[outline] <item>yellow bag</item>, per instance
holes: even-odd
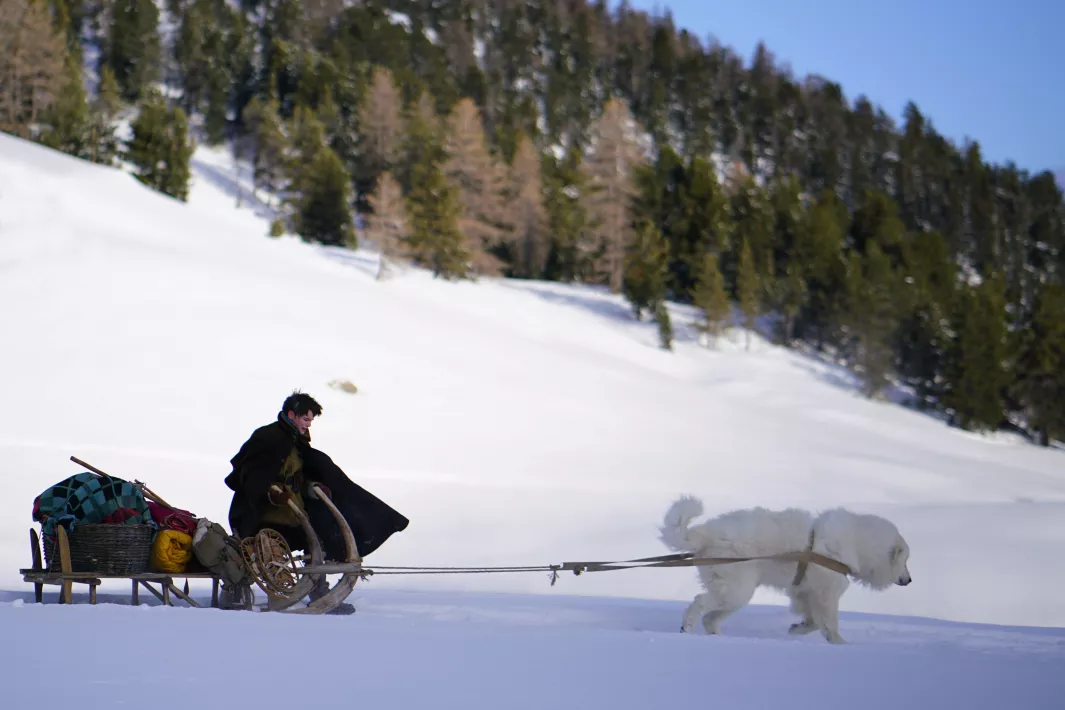
[[[158,533],[152,547],[151,556],[151,565],[157,571],[174,574],[183,573],[193,554],[192,537],[184,532],[170,529],[164,529]]]

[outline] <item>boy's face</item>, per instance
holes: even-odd
[[[315,416],[312,412],[309,411],[302,415],[297,416],[293,410],[289,410],[286,415],[295,425],[298,431],[304,435],[308,433],[312,422]]]

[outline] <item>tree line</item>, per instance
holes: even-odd
[[[128,160],[146,183],[181,200],[187,191],[192,122],[201,141],[226,146],[253,168],[256,190],[276,201],[281,217],[273,228],[327,244],[355,246],[362,239],[382,249],[382,277],[394,263],[413,261],[443,278],[509,277],[597,283],[626,296],[636,316],[656,319],[664,348],[674,339],[665,301],[693,304],[701,315],[697,327],[711,344],[737,311],[746,330],[769,321],[779,342],[818,351],[850,366],[871,398],[895,381],[911,390],[918,407],[945,411],[956,425],[977,431],[1017,427],[1045,444],[1065,436],[1065,213],[1061,189],[1051,174],[986,162],[976,140],[954,145],[910,102],[900,123],[862,94],[849,101],[838,84],[820,76],[796,77],[761,44],[747,63],[729,48],[676,28],[671,18],[585,0],[381,0],[353,4],[332,0],[167,0],[162,12],[153,0],[0,0],[0,45],[15,48],[0,57],[0,128],[96,162]],[[139,108],[129,142],[114,138],[114,118],[124,105]],[[90,97],[78,79],[87,71],[98,78]]]

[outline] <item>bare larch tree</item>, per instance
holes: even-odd
[[[43,110],[52,104],[61,88],[66,52],[64,40],[54,28],[48,3],[43,0],[0,0],[0,130],[28,139]]]
[[[472,99],[464,98],[457,103],[449,117],[445,147],[447,156],[444,167],[445,177],[458,189],[460,207],[459,228],[464,237],[466,248],[471,257],[470,267],[475,274],[494,275],[501,273],[501,262],[489,252],[507,236],[504,206],[504,191],[506,180],[504,166],[490,153],[480,112]]]
[[[539,278],[543,273],[548,256],[550,242],[547,226],[547,216],[543,198],[540,157],[532,140],[527,135],[521,135],[510,169],[506,213],[510,228],[510,239],[516,277],[525,278]]]
[[[585,204],[592,224],[588,234],[592,242],[581,245],[585,255],[591,259],[595,278],[605,280],[613,292],[620,292],[623,280],[625,252],[633,237],[631,210],[636,193],[634,170],[643,160],[635,134],[635,124],[627,104],[615,98],[607,102],[602,113],[591,126],[591,145],[582,166],[586,176],[589,192]]]
[[[367,217],[365,230],[368,238],[378,245],[380,258],[377,280],[381,280],[387,277],[391,271],[391,267],[408,258],[406,243],[408,230],[404,199],[400,185],[390,172],[385,172],[378,178],[376,190],[368,198],[372,211]]]

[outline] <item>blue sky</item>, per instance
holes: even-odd
[[[796,77],[817,73],[841,84],[850,103],[862,93],[898,120],[907,101],[912,100],[938,131],[960,145],[967,136],[979,142],[985,161],[997,163],[1013,162],[1030,172],[1065,169],[1065,0],[893,0],[674,0],[629,0],[631,6],[649,11],[670,9],[678,29],[685,28],[705,41],[711,35],[738,52],[748,67],[757,42],[762,39],[779,64],[789,63]]]

